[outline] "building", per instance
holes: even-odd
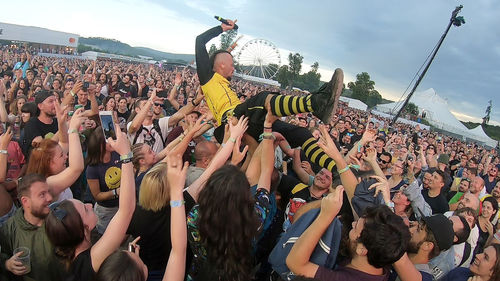
[[[18,25],[0,22],[0,40],[9,41],[14,44],[21,43],[28,43],[30,47],[31,47],[41,53],[76,54],[77,50],[79,35],[70,33],[61,32],[39,27]]]

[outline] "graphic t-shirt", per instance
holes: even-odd
[[[111,152],[111,160],[107,163],[101,163],[98,165],[92,166],[88,165],[86,173],[87,173],[87,179],[95,179],[99,180],[99,187],[101,192],[106,192],[120,187],[121,175],[121,164],[119,161],[120,155],[115,152]],[[118,207],[119,198],[97,202],[102,206],[105,207]]]
[[[140,129],[132,134],[128,134],[130,140],[132,144],[141,143],[145,143],[149,145],[155,153],[159,153],[164,147],[163,142],[166,138],[169,132],[170,132],[169,127],[169,117],[163,117],[158,120],[159,127],[161,132],[159,132],[155,129],[153,124],[146,126],[141,125],[143,130]],[[129,130],[132,122],[127,123],[127,130]],[[140,134],[136,137],[137,132]]]

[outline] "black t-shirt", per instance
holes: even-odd
[[[70,267],[68,276],[66,280],[77,281],[90,281],[94,280],[95,274],[94,270],[92,266],[90,251],[91,247],[78,255],[72,263]]]
[[[424,199],[430,206],[433,214],[439,214],[437,213],[443,214],[449,210],[449,206],[447,201],[446,200],[445,196],[442,195],[444,194],[441,194],[435,197],[430,197],[428,193],[430,189],[423,189],[422,192]]]
[[[121,95],[128,98],[129,97],[136,98],[137,96],[137,90],[134,86],[129,83],[128,87],[127,85],[126,85],[122,82],[121,81],[118,85],[117,90]]]
[[[127,231],[127,233],[133,235],[134,237],[141,236],[141,238],[138,243],[141,247],[140,256],[143,261],[147,266],[150,271],[155,270],[164,270],[168,261],[170,251],[172,247],[171,242],[170,223],[171,209],[168,204],[163,208],[157,212],[144,210],[140,205],[137,205]],[[186,215],[196,203],[186,190],[183,194],[185,202]],[[188,261],[192,258],[190,254],[188,254]]]
[[[51,124],[46,124],[42,122],[36,117],[29,119],[24,128],[24,137],[21,141],[21,147],[24,154],[26,158],[28,158],[32,147],[31,144],[34,138],[38,136],[42,136],[42,138],[50,137],[50,133],[55,134],[58,130],[58,126],[57,119],[54,117]]]

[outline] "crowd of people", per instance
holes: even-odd
[[[338,101],[343,85],[342,69],[335,70],[331,80],[312,93],[289,91],[232,77],[234,70],[232,54],[224,49],[208,56],[206,42],[235,26],[231,20],[196,37],[196,68],[140,64],[109,60],[65,59],[39,56],[27,47],[0,46],[0,95],[0,280],[9,280],[404,280],[500,280],[500,179],[499,175],[500,159],[497,150],[403,123],[390,124],[388,119],[348,107]],[[115,125],[102,123],[100,115],[112,114]],[[107,139],[111,129],[116,133]]]

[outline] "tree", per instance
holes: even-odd
[[[291,88],[292,78],[291,73],[287,65],[284,65],[279,68],[276,76],[276,80],[280,83],[282,88]]]
[[[226,50],[230,47],[234,40],[237,34],[237,30],[233,29],[231,29],[226,32],[222,33],[221,38],[220,50]]]
[[[213,55],[217,50],[217,46],[216,48],[215,44],[211,44],[211,46],[210,46],[208,54],[209,54],[209,57]]]
[[[369,75],[366,71],[356,75],[356,82],[348,82],[348,87],[352,92],[352,98],[360,100],[365,103],[370,107],[372,107],[379,103],[382,99],[381,95],[375,89],[375,82],[371,80]]]
[[[294,78],[296,78],[298,77],[300,73],[303,60],[303,56],[298,53],[296,53],[292,55],[292,53],[290,53],[288,57],[289,63],[289,70]]]
[[[405,108],[404,110],[409,114],[416,116],[419,115],[419,111],[418,106],[411,102],[409,102]]]

